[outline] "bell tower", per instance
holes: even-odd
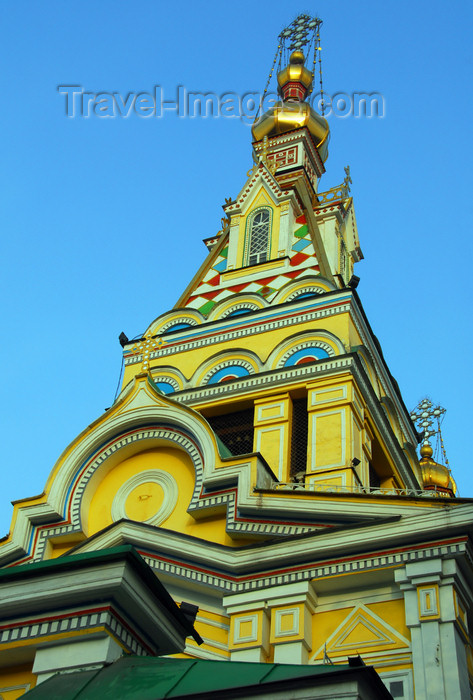
[[[354,653],[376,668],[393,697],[409,700],[469,699],[473,685],[473,571],[471,567],[473,500],[459,497],[447,463],[439,464],[430,442],[445,410],[426,399],[409,415],[355,290],[354,267],[361,258],[348,169],[340,185],[323,189],[330,131],[323,110],[323,90],[319,114],[310,103],[320,58],[320,20],[302,14],[280,34],[274,65],[280,99],[255,121],[252,131],[253,164],[239,193],[225,201],[221,230],[206,237],[207,256],[173,308],[160,310],[141,337],[119,336],[124,358],[121,390],[112,405],[73,440],[55,463],[43,494],[16,502],[11,534],[0,541],[0,650],[18,666],[14,683],[32,682],[74,655],[69,644],[91,650],[76,661],[88,668],[98,648],[105,660],[124,651],[147,656],[167,647],[148,626],[171,633],[183,657],[228,664],[232,661],[320,665],[320,678],[331,663],[347,668]],[[160,600],[152,573],[143,574],[146,587],[136,588],[139,557],[157,574],[176,601],[187,601],[172,613],[168,600],[162,618],[148,602]],[[86,600],[79,606],[78,587],[57,583],[57,572],[70,567],[71,582],[83,570]],[[12,698],[12,676],[0,658],[0,697]],[[120,579],[132,598],[119,589],[105,609],[104,589]],[[169,619],[185,632],[192,615],[196,634],[182,641]],[[9,590],[17,567],[26,577],[12,598]],[[135,554],[119,549],[119,545],[136,548]]]

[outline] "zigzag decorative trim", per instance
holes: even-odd
[[[105,628],[120,641],[129,653],[140,655],[148,655],[154,651],[144,643],[139,643],[122,623],[112,608],[106,607],[68,613],[51,619],[43,618],[26,621],[20,625],[16,622],[0,626],[0,645],[13,643],[20,639],[24,642],[29,640],[32,642],[56,635],[63,635],[69,632],[89,632],[96,628]]]
[[[454,542],[441,545],[427,545],[405,551],[398,550],[371,555],[363,554],[315,565],[301,565],[273,572],[256,573],[249,576],[240,576],[228,573],[217,573],[199,567],[162,557],[158,554],[147,551],[139,551],[146,562],[156,571],[183,578],[190,582],[201,583],[229,593],[238,593],[243,592],[330,576],[370,571],[390,567],[400,566],[407,563],[438,557],[444,557],[465,554],[466,546],[465,542]]]
[[[237,366],[242,367],[248,371],[251,376],[255,371],[253,365],[249,361],[242,359],[235,358],[231,358],[215,365],[206,373],[202,380],[202,384],[207,385],[212,376],[222,369],[229,367]]]
[[[150,358],[155,359],[186,351],[232,340],[268,331],[299,324],[331,316],[348,311],[352,299],[345,297],[335,301],[329,306],[301,313],[300,309],[287,313],[281,318],[260,321],[254,320],[250,324],[247,318],[240,324],[232,318],[232,329],[219,331],[217,327],[210,331],[199,325],[196,332],[203,336],[206,331],[208,335],[191,340],[176,340],[173,344],[169,343],[150,353]],[[136,355],[125,359],[125,365],[135,364],[142,361],[142,355]]]
[[[191,317],[187,316],[183,316],[171,320],[164,324],[159,330],[159,334],[161,335],[175,326],[183,323],[187,323],[191,326],[199,325],[195,319]]]
[[[195,389],[186,390],[172,395],[173,400],[188,405],[195,404],[222,395],[228,396],[252,391],[266,385],[276,386],[291,382],[297,379],[308,378],[320,374],[333,372],[337,370],[349,368],[355,366],[352,356],[340,356],[312,364],[302,365],[272,371],[267,373],[255,374],[245,378],[222,384],[214,384]]]
[[[84,493],[90,478],[105,460],[120,449],[133,443],[144,440],[164,440],[176,443],[183,447],[192,460],[195,468],[195,488],[193,496],[193,502],[197,503],[202,488],[203,476],[203,462],[201,453],[197,445],[187,436],[175,426],[157,426],[145,428],[141,427],[120,436],[108,442],[99,453],[91,457],[79,467],[80,475],[73,487],[68,501],[65,506],[64,517],[68,517],[66,522],[53,526],[39,526],[35,529],[37,534],[36,547],[33,543],[33,562],[43,559],[45,547],[50,537],[66,535],[81,531],[81,506]]]
[[[295,291],[287,297],[286,302],[288,302],[296,299],[300,296],[307,293],[320,294],[326,293],[326,290],[320,287],[318,287],[314,284],[315,285],[309,285],[301,288]]]
[[[302,342],[292,347],[283,355],[279,361],[278,366],[283,367],[286,361],[294,354],[300,350],[306,349],[310,349],[316,347],[325,350],[329,356],[334,356],[334,351],[332,347],[326,342],[317,340],[313,341],[308,341]]]

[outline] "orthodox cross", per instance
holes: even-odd
[[[441,447],[442,455],[446,465],[448,466],[448,460],[446,454],[440,427],[441,422],[441,418],[447,410],[439,405],[435,406],[430,399],[426,398],[422,399],[410,415],[411,419],[423,435],[423,444],[430,444],[429,439],[437,435]],[[433,424],[436,420],[436,425]]]
[[[165,342],[161,337],[153,337],[151,333],[148,333],[133,347],[133,355],[141,355],[141,373],[148,373],[150,369],[150,356],[153,351],[161,347]]]

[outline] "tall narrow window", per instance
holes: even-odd
[[[291,454],[290,477],[292,478],[299,474],[306,471],[308,448],[308,422],[307,395],[303,398],[293,400],[292,437],[291,435]]]
[[[246,264],[251,265],[263,262],[269,259],[270,241],[271,213],[269,208],[263,208],[254,212],[250,219],[248,230]]]

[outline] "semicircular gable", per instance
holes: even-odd
[[[160,335],[168,332],[175,331],[198,325],[204,322],[205,318],[198,310],[187,308],[175,309],[158,317],[151,323],[146,332],[147,335]]]
[[[312,362],[317,360],[336,356],[345,353],[344,347],[340,340],[332,334],[326,331],[320,330],[321,331],[307,332],[292,336],[277,346],[270,354],[265,364],[266,369],[270,370],[307,362]]]
[[[314,296],[335,290],[335,286],[323,277],[310,275],[312,276],[300,278],[296,281],[291,281],[282,287],[272,301],[272,304],[278,304],[296,300],[305,296]]]
[[[208,320],[212,321],[227,317],[235,312],[239,312],[243,313],[248,312],[255,311],[266,308],[270,305],[261,295],[253,294],[242,294],[240,295],[233,295],[230,299],[226,299],[220,302],[214,307],[209,315]]]
[[[47,506],[42,514],[43,525],[38,526],[38,535],[29,538],[30,556],[37,560],[43,557],[48,537],[60,537],[83,533],[86,522],[86,514],[97,488],[103,479],[124,461],[150,450],[170,450],[183,454],[185,462],[192,466],[193,474],[192,498],[185,508],[198,504],[199,496],[206,473],[212,473],[220,458],[215,436],[205,419],[193,410],[159,395],[147,378],[138,378],[126,389],[113,407],[79,436],[65,452],[53,470],[47,489]],[[113,502],[113,488],[110,493],[110,510]],[[160,468],[155,463],[152,468]]]
[[[246,376],[260,372],[262,368],[262,364],[259,358],[256,354],[246,350],[240,350],[236,350],[214,356],[202,364],[196,371],[192,380],[192,386],[200,386],[212,383],[217,383]]]
[[[153,367],[151,370],[151,376],[157,388],[165,394],[170,394],[187,388],[188,383],[184,375],[176,368],[165,366],[161,367]]]
[[[107,450],[112,450],[117,453],[114,459],[102,451],[88,465],[81,478],[74,486],[71,496],[72,523],[77,522],[77,511],[79,515],[81,528],[89,537],[122,518],[159,526],[174,515],[176,529],[192,500],[193,494],[201,491],[203,479],[203,458],[195,437],[178,428],[157,421],[154,425],[138,428],[119,436],[107,446]]]

